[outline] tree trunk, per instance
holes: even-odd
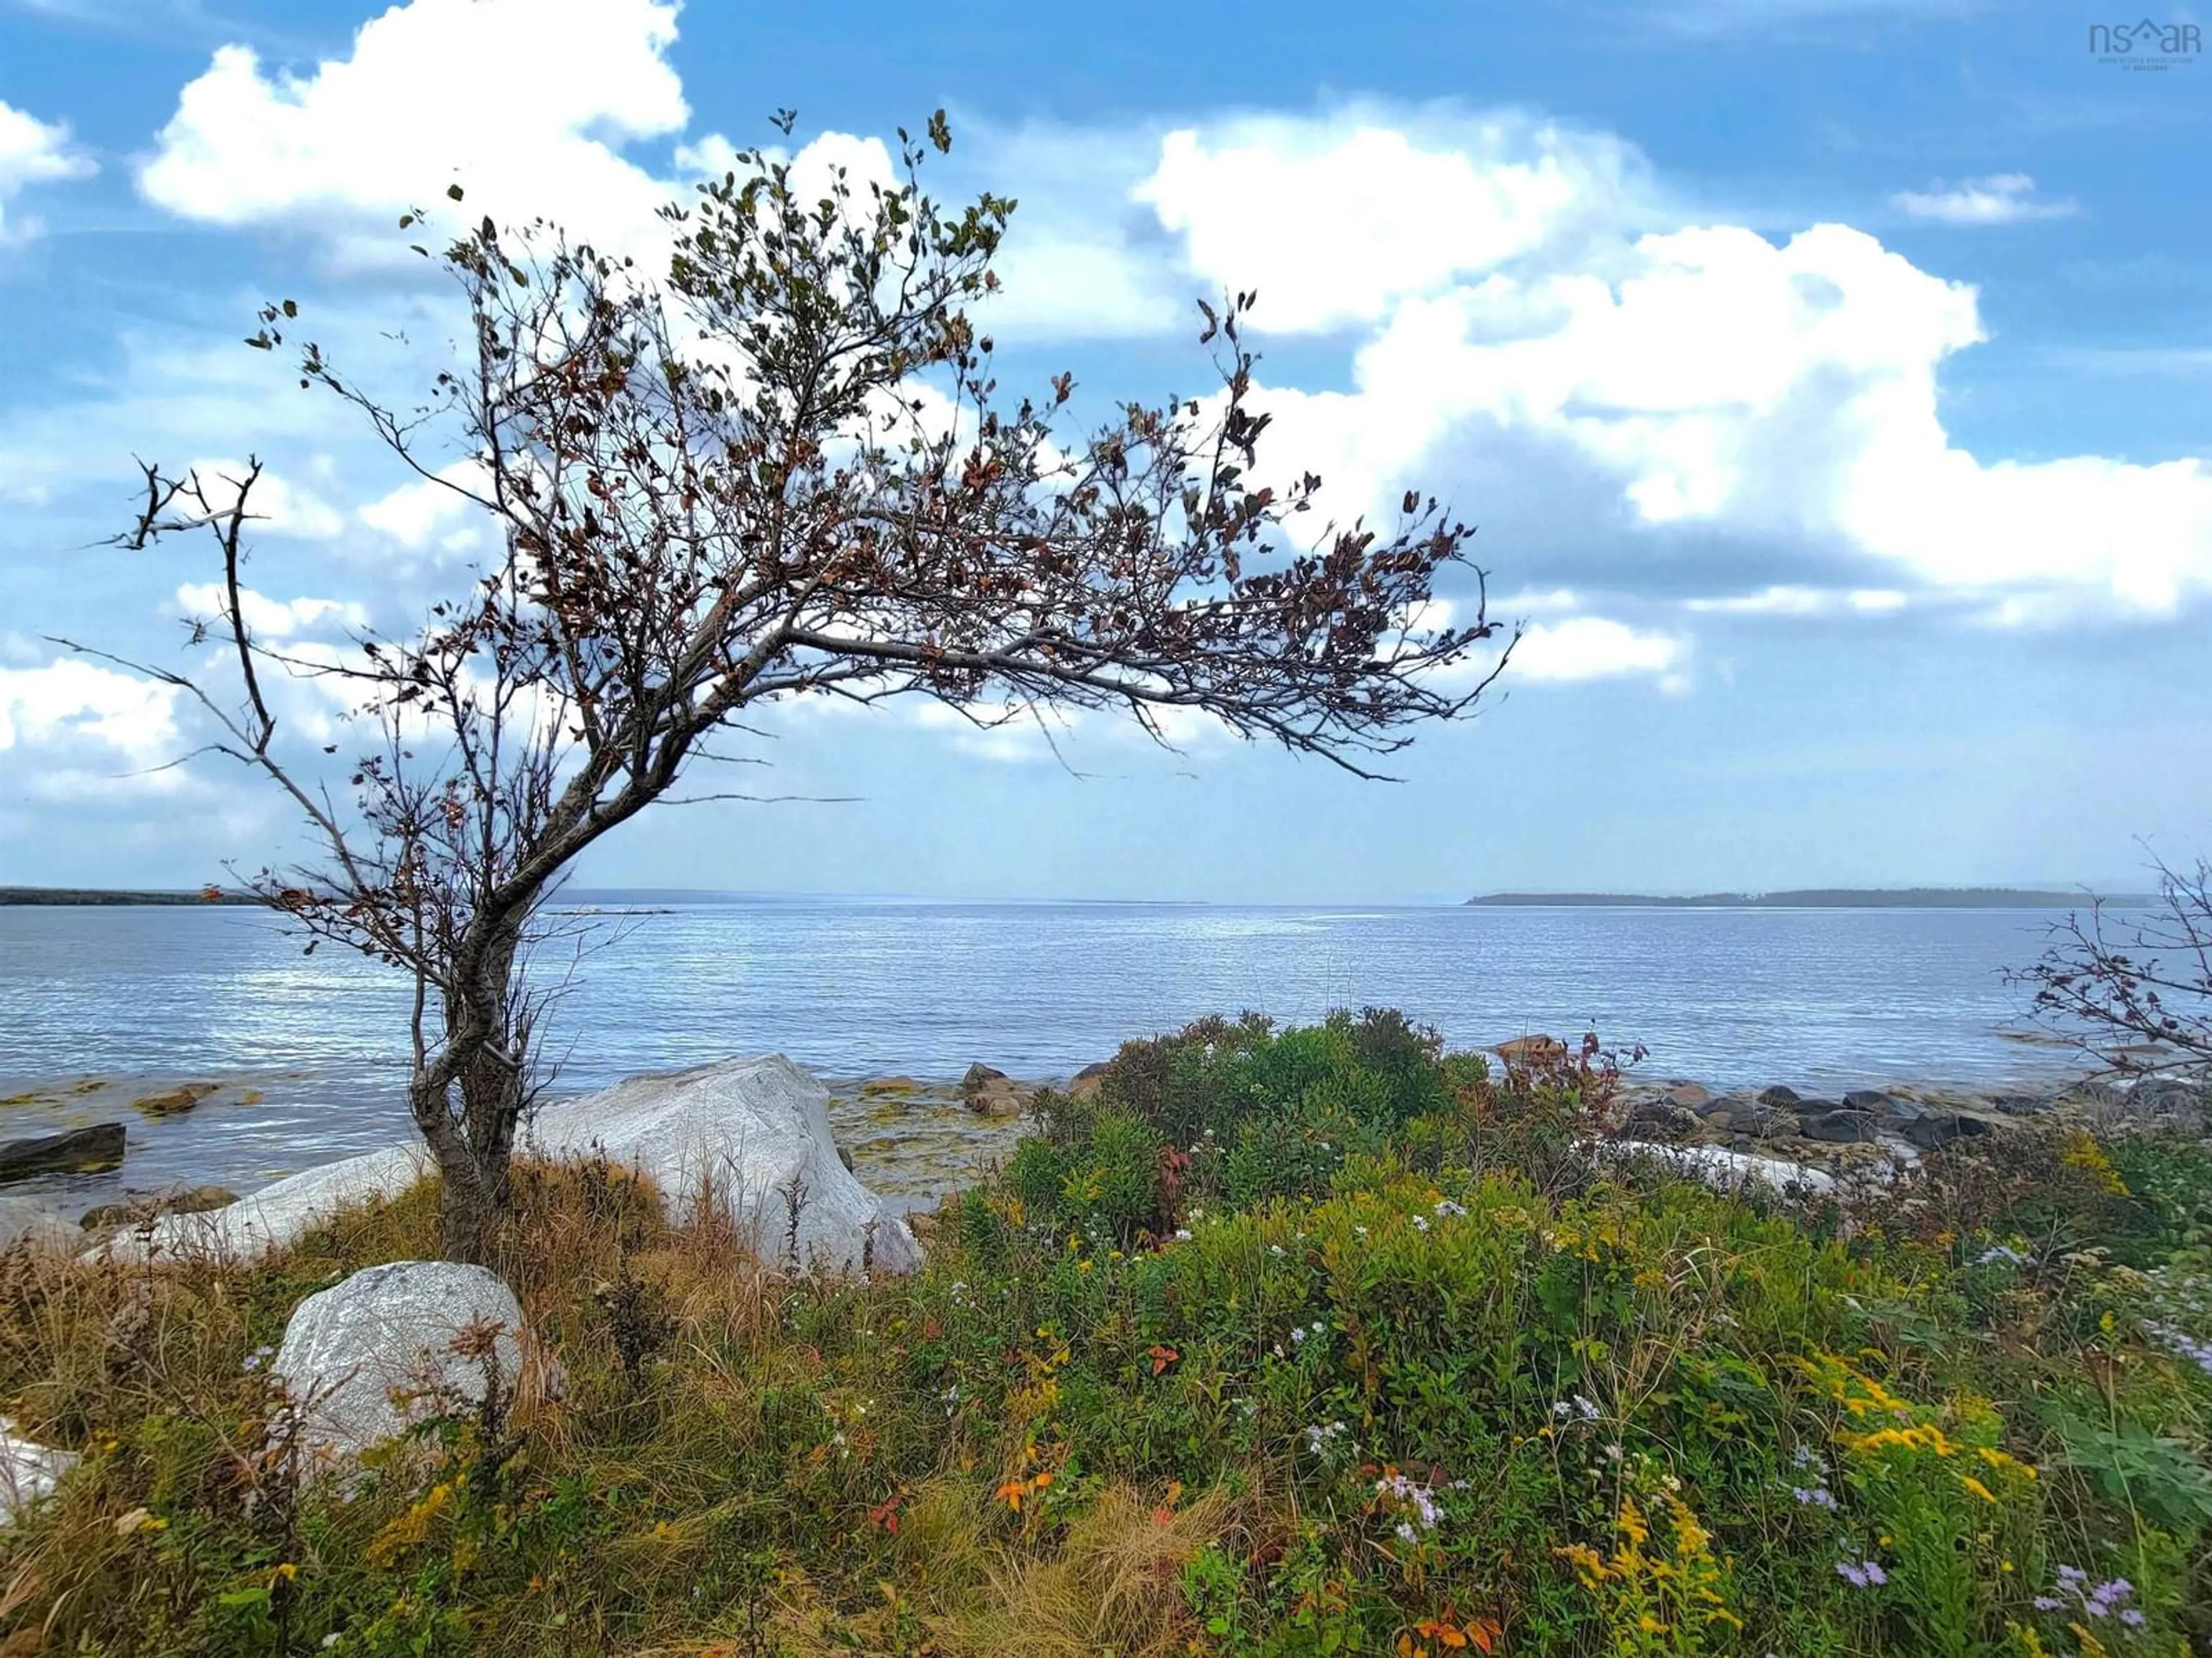
[[[410,1111],[436,1164],[441,1178],[441,1254],[444,1259],[468,1264],[483,1264],[491,1224],[495,1217],[498,1192],[484,1178],[484,1172],[460,1121],[453,1114],[447,1090],[436,1087],[430,1078],[418,1077],[410,1087]]]
[[[522,918],[510,910],[494,920],[477,920],[483,931],[454,953],[459,975],[445,1003],[445,1041],[434,1077],[450,1079],[439,1087],[431,1077],[419,1078],[410,1096],[416,1120],[439,1165],[443,1182],[441,1213],[442,1253],[450,1260],[484,1265],[494,1229],[508,1206],[511,1151],[527,1099],[529,1033],[526,1017],[516,1017],[514,976],[521,940]],[[452,1090],[460,1091],[457,1113]]]

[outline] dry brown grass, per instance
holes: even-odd
[[[1059,1548],[1047,1555],[1002,1554],[989,1561],[981,1604],[949,1620],[945,1633],[947,1651],[987,1658],[1090,1658],[1109,1651],[1119,1658],[1151,1658],[1180,1649],[1194,1631],[1180,1587],[1182,1567],[1231,1526],[1236,1512],[1229,1498],[1218,1491],[1170,1509],[1126,1486],[1110,1487],[1071,1523]]]

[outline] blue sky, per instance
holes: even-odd
[[[1530,630],[1495,706],[1422,740],[1382,786],[1191,728],[1176,755],[1093,720],[1042,743],[899,713],[779,723],[775,786],[852,804],[678,809],[626,826],[580,872],[590,884],[991,896],[1419,902],[1503,888],[1653,890],[2130,878],[2150,845],[2185,857],[2212,821],[2212,222],[2205,178],[2212,60],[2178,53],[2148,73],[2091,52],[2092,7],[1754,0],[1505,9],[1458,3],[768,8],[643,0],[416,0],[396,9],[162,0],[0,0],[0,882],[187,885],[283,854],[291,829],[278,803],[211,763],[128,776],[192,746],[189,709],[45,642],[62,634],[137,655],[172,653],[211,572],[191,556],[88,550],[127,516],[134,452],[176,463],[262,454],[280,486],[251,579],[294,641],[335,648],[349,617],[395,625],[468,556],[341,412],[237,343],[258,301],[296,295],[326,341],[397,385],[445,338],[445,301],[393,258],[392,216],[459,178],[502,217],[535,211],[649,249],[654,205],[793,106],[803,154],[853,161],[942,104],[957,137],[933,187],[1018,197],[995,329],[1010,380],[1069,367],[1097,398],[1200,388],[1193,297],[1255,286],[1278,464],[1319,471],[1346,515],[1418,484],[1476,524],[1494,610]],[[303,688],[292,706],[303,734],[333,712]]]

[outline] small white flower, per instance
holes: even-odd
[[[1178,1228],[1173,1235],[1176,1241],[1190,1241],[1193,1235],[1188,1229]]]

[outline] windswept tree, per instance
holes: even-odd
[[[147,465],[145,506],[121,544],[137,550],[185,534],[212,537],[225,595],[210,636],[237,676],[220,685],[131,663],[198,699],[216,734],[206,749],[264,774],[304,814],[316,861],[252,878],[252,889],[313,935],[362,950],[413,975],[411,1111],[443,1176],[443,1247],[456,1260],[478,1259],[505,1198],[511,1147],[541,1078],[542,1003],[523,968],[562,871],[606,834],[672,792],[750,711],[793,697],[931,698],[987,724],[1056,708],[1121,711],[1164,743],[1164,714],[1183,709],[1368,777],[1424,723],[1468,711],[1504,661],[1460,523],[1411,492],[1392,528],[1315,521],[1316,476],[1271,490],[1254,473],[1267,418],[1249,407],[1254,357],[1243,341],[1249,294],[1201,309],[1220,389],[1206,398],[1121,406],[1110,421],[1074,434],[1070,378],[1009,406],[968,308],[999,287],[991,266],[1013,203],[987,194],[957,214],[941,211],[918,186],[924,148],[902,134],[899,178],[860,188],[841,169],[818,199],[805,199],[785,160],[757,149],[671,219],[675,250],[664,280],[563,237],[554,227],[481,224],[433,256],[459,284],[470,331],[422,407],[401,412],[370,396],[314,343],[300,347],[300,384],[343,398],[398,460],[477,513],[497,547],[411,634],[359,633],[338,660],[310,660],[254,629],[243,574],[259,465],[223,480]],[[279,730],[283,675],[336,675],[346,683],[364,751],[337,772]],[[1438,625],[1437,578],[1465,565],[1467,625]],[[281,349],[296,306],[267,306],[253,346]],[[950,148],[941,112],[927,140]]]
[[[2158,891],[2147,905],[2114,906],[2100,900],[2053,927],[2051,944],[2037,964],[2013,975],[2033,988],[2035,1013],[2102,1068],[2138,1077],[2169,1074],[2212,1077],[2212,864],[2200,857],[2191,869],[2157,860]]]

